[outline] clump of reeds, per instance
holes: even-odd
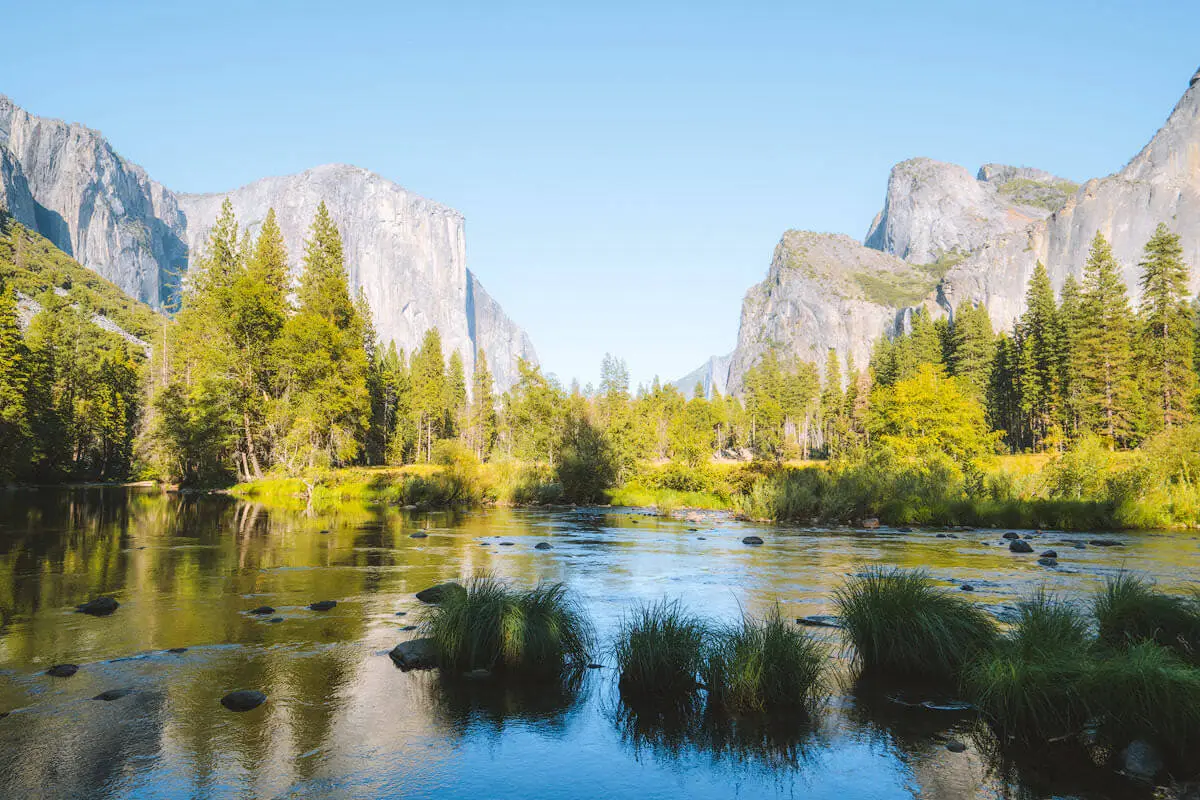
[[[1109,647],[1122,648],[1139,642],[1150,641],[1172,649],[1180,656],[1195,663],[1200,663],[1200,598],[1172,596],[1156,591],[1152,583],[1130,574],[1123,572],[1107,581],[1105,586],[1094,599],[1093,611],[1097,621],[1101,641]]]
[[[676,601],[661,601],[640,606],[623,619],[617,640],[615,651],[622,692],[645,697],[680,698],[698,689],[698,677],[704,664],[704,653],[709,634],[708,624],[689,613]]]

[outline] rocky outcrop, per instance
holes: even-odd
[[[240,221],[256,231],[271,206],[275,208],[296,274],[302,267],[303,241],[318,203],[324,199],[342,231],[352,292],[362,288],[371,307],[381,339],[411,352],[429,327],[438,326],[446,353],[460,351],[469,376],[478,349],[484,349],[498,389],[505,389],[515,380],[517,358],[537,359],[527,334],[512,322],[466,266],[465,223],[460,213],[417,195],[365,169],[331,164],[291,176],[264,179],[231,192],[207,195],[175,194],[149,178],[142,169],[120,157],[100,134],[83,126],[35,117],[0,95],[0,201],[17,219],[132,296],[158,308],[171,305],[192,257],[202,246],[226,195],[231,198]]]
[[[904,309],[932,301],[938,279],[930,272],[892,255],[868,248],[846,235],[788,231],[777,246],[766,280],[751,289],[744,298],[737,346],[730,361],[727,383],[729,392],[740,392],[745,373],[771,348],[797,359],[823,364],[829,349],[834,349],[844,358],[851,355],[858,366],[867,364],[873,340],[905,323]]]
[[[891,171],[883,209],[873,222],[865,240],[866,246],[896,255],[914,264],[929,264],[956,259],[1005,234],[1022,230],[1034,221],[1044,218],[1065,203],[1068,192],[1078,187],[1044,171],[993,164],[984,165],[974,177],[962,166],[921,158],[898,163]]]
[[[671,384],[685,396],[689,398],[693,396],[697,385],[702,386],[704,397],[711,399],[715,394],[726,394],[729,370],[729,366],[733,353],[722,356],[713,356],[698,368]]]

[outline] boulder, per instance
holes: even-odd
[[[1029,543],[1021,539],[1017,539],[1010,542],[1009,548],[1012,553],[1032,553],[1033,549]]]
[[[1057,559],[1048,557],[1040,557],[1037,563],[1042,566],[1051,568],[1059,566]]]
[[[1150,781],[1162,771],[1164,765],[1162,757],[1158,750],[1151,744],[1141,739],[1132,741],[1120,754],[1120,762],[1122,771],[1129,776],[1143,780]]]
[[[330,610],[336,606],[338,602],[331,600],[323,600],[312,603],[307,607],[311,610],[321,612]]]
[[[135,690],[129,686],[124,688],[111,689],[100,693],[92,698],[94,700],[109,702],[117,700],[132,694]]]
[[[956,740],[951,740],[945,745],[947,751],[954,753],[961,753],[966,751],[966,746],[963,742]]]
[[[434,669],[437,665],[436,656],[432,638],[421,638],[398,643],[388,654],[397,667],[405,671]]]
[[[184,653],[189,649],[186,647],[177,647],[173,648],[169,648],[166,652],[173,654],[180,654]]]
[[[418,539],[428,538],[428,534],[421,531],[411,533],[409,538]]]
[[[764,543],[762,538],[754,535],[750,535],[752,536],[747,536],[742,539],[742,543],[748,545],[761,545]]]
[[[268,699],[264,693],[254,690],[236,690],[222,697],[220,702],[226,709],[236,712],[246,712],[258,707]]]
[[[960,586],[960,590],[966,592],[974,592],[974,587],[970,583],[965,583]]]
[[[1010,530],[1009,532],[1005,532],[1002,536],[1003,539],[1010,540],[1016,540],[1020,538],[1019,534]]]
[[[110,597],[98,597],[76,606],[76,612],[87,614],[94,616],[106,616],[111,614],[117,610],[119,603],[114,599]]]
[[[422,602],[435,605],[440,603],[452,593],[466,592],[463,586],[455,582],[446,582],[422,590],[416,593],[416,598]]]
[[[73,676],[78,671],[79,667],[74,664],[57,664],[48,669],[45,673],[50,677],[65,678]]]
[[[267,621],[270,623],[280,623],[284,621],[284,617],[274,617],[270,619]]]
[[[1107,547],[1122,546],[1122,542],[1116,540],[1103,538],[1089,540],[1088,544],[1099,547]]]
[[[1052,549],[1042,552],[1040,555],[1045,558],[1057,558],[1058,556],[1056,551]]]
[[[540,550],[548,550],[552,549],[552,545],[546,542],[540,542],[535,545],[535,549]]]
[[[263,616],[270,615],[275,613],[275,609],[269,606],[264,605],[253,609],[248,612],[253,615],[259,615]]]

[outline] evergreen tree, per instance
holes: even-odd
[[[1140,264],[1143,271],[1140,282],[1142,293],[1140,313],[1141,343],[1147,401],[1153,410],[1152,424],[1158,428],[1175,426],[1191,419],[1196,396],[1196,374],[1194,368],[1194,335],[1187,294],[1189,275],[1179,237],[1160,224],[1145,248],[1145,255]]]
[[[1029,283],[1026,296],[1026,309],[1016,326],[1017,372],[1020,408],[1023,415],[1022,432],[1028,432],[1028,439],[1022,438],[1021,445],[1039,448],[1058,431],[1057,424],[1061,418],[1062,400],[1061,378],[1062,374],[1063,340],[1062,328],[1052,286],[1044,266],[1039,260]]]
[[[1083,309],[1082,290],[1073,275],[1068,275],[1063,283],[1059,313],[1062,335],[1061,375],[1060,382],[1063,400],[1062,420],[1065,434],[1073,440],[1081,430],[1083,411],[1083,383],[1076,371],[1080,363],[1079,343],[1081,330],[1083,326]]]
[[[440,333],[436,327],[426,331],[421,346],[413,355],[411,366],[412,396],[412,417],[416,435],[416,456],[418,460],[431,461],[434,440],[445,436],[445,424],[448,408],[447,403],[448,393],[444,358]]]
[[[820,402],[823,440],[827,454],[831,455],[839,450],[848,431],[847,419],[845,412],[845,396],[843,392],[840,360],[835,349],[830,348],[827,354],[823,387],[820,398]]]
[[[459,435],[465,429],[465,416],[467,408],[467,394],[465,372],[462,358],[460,352],[456,350],[450,355],[446,376],[446,422],[444,426],[445,436],[450,437]]]
[[[1000,432],[1010,450],[1017,450],[1022,444],[1022,415],[1020,407],[1020,399],[1017,379],[1019,366],[1019,346],[1007,333],[1002,332],[996,340],[995,352],[990,371],[986,398],[987,418],[991,428]]]
[[[17,304],[14,290],[0,281],[0,481],[10,481],[25,471],[30,452],[30,435],[29,410],[26,405],[26,394],[28,387],[27,351],[17,322]]]
[[[473,377],[471,405],[471,445],[478,458],[484,461],[491,452],[497,435],[497,417],[495,403],[493,380],[484,351],[481,347],[477,353]]]
[[[1084,273],[1075,375],[1081,383],[1084,427],[1103,435],[1114,445],[1133,445],[1139,435],[1143,409],[1135,378],[1133,343],[1134,321],[1118,266],[1104,237],[1098,232],[1093,241]]]
[[[995,345],[990,319],[985,307],[980,304],[966,303],[957,309],[950,331],[947,359],[950,374],[958,379],[965,393],[974,400],[982,401],[986,394],[991,367],[995,352]]]

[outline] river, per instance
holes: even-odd
[[[952,590],[969,581],[973,598],[1003,619],[1020,597],[1042,586],[1084,599],[1119,569],[1135,570],[1175,589],[1200,572],[1200,544],[1192,533],[1036,534],[1033,548],[1058,550],[1058,569],[1009,552],[998,531],[815,530],[746,524],[720,515],[665,520],[639,510],[607,508],[416,513],[351,505],[312,516],[216,496],[184,497],[149,488],[11,490],[0,494],[0,715],[0,797],[9,798],[600,798],[939,798],[1143,798],[1153,793],[1102,767],[1014,758],[997,750],[971,712],[945,710],[946,695],[869,690],[852,682],[834,629],[812,629],[829,640],[839,689],[815,723],[771,719],[728,728],[683,726],[636,715],[620,703],[610,643],[622,615],[638,602],[669,596],[719,622],[781,604],[788,618],[830,612],[829,593],[847,576],[873,563],[925,568]],[[522,585],[561,580],[583,601],[603,648],[581,684],[553,691],[441,682],[434,673],[400,672],[386,654],[419,618],[416,590],[487,571]],[[261,689],[269,701],[249,713],[229,713],[218,700],[234,689]],[[74,613],[74,605],[101,594],[115,596],[121,607],[107,618]],[[69,679],[48,677],[45,670],[64,661],[81,666]],[[91,699],[107,689],[134,690],[112,702]],[[1073,545],[1100,536],[1120,541],[1118,546]],[[319,599],[338,602],[330,612],[308,610]],[[968,743],[964,754],[946,750],[949,738]],[[247,613],[262,604],[277,609],[270,617]],[[741,543],[752,532],[765,540],[760,547]]]

